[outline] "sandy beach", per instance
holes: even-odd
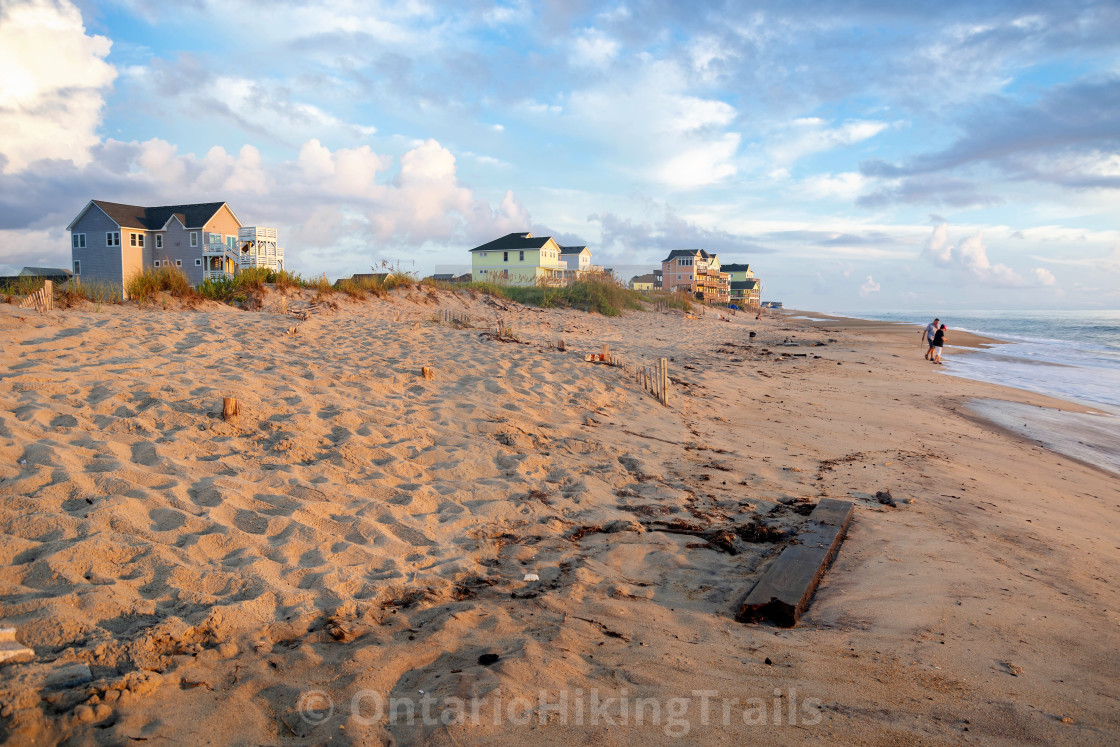
[[[286,309],[306,307],[311,296],[269,294],[258,313],[205,302],[196,309],[88,305],[42,315],[0,304],[0,620],[35,657],[0,667],[0,737],[10,744],[523,744],[632,744],[777,742],[1110,744],[1120,738],[1120,595],[1114,581],[1120,550],[1116,425],[1089,407],[943,374],[955,356],[994,341],[955,333],[943,368],[923,361],[918,328],[814,315],[685,319],[680,312],[628,312],[616,319],[570,310],[528,308],[478,295],[414,290],[359,302],[337,293],[293,333]],[[858,504],[847,537],[800,624],[792,630],[734,621],[744,596],[825,496]],[[673,387],[667,408],[641,389],[624,369],[584,361],[605,344],[631,367],[668,358]],[[504,343],[479,334],[501,316],[518,340]],[[471,327],[440,322],[444,309],[470,317]],[[221,418],[223,396],[241,403],[236,420]],[[721,531],[732,539],[721,545],[700,535]],[[874,494],[888,489],[898,505],[883,505]],[[61,678],[87,664],[89,677]]]

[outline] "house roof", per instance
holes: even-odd
[[[662,262],[669,261],[678,257],[685,256],[696,257],[698,254],[705,258],[707,255],[700,250],[694,249],[690,249],[686,250],[671,250],[668,256]]]
[[[519,233],[511,233],[487,243],[476,247],[470,250],[471,252],[482,251],[497,251],[510,250],[539,249],[551,240],[551,237],[534,237],[531,233],[523,232]]]
[[[740,290],[753,290],[759,284],[759,280],[755,279],[750,279],[743,281],[731,281],[730,285],[731,289]]]
[[[562,246],[560,249],[561,256],[570,255],[578,255],[586,251],[590,253],[587,246]]]
[[[91,204],[96,205],[121,227],[149,230],[159,230],[164,228],[169,219],[174,215],[188,228],[202,228],[226,203],[222,202],[146,207],[96,200],[92,200]]]
[[[749,271],[750,267],[749,263],[735,263],[733,264],[722,264],[721,269],[728,272]]]
[[[655,283],[655,277],[654,273],[648,273],[641,275],[635,276],[631,279],[631,283]]]
[[[61,268],[38,267],[24,266],[19,275],[21,277],[69,277],[72,275],[71,271]]]

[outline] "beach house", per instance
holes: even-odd
[[[691,293],[698,299],[711,304],[727,304],[730,298],[730,275],[722,271],[718,256],[699,249],[672,250],[662,262],[662,288],[672,292],[681,291]]]
[[[193,286],[207,279],[231,278],[238,270],[250,267],[264,267],[274,270],[283,270],[284,250],[278,246],[276,229],[243,225],[226,202],[147,207],[91,200],[68,226],[71,241],[73,274],[82,280],[105,282],[123,288],[130,278],[148,268],[173,267],[181,269]]]
[[[512,233],[471,249],[472,267],[472,280],[477,282],[488,281],[527,286],[537,285],[562,284],[569,279],[569,270],[561,258],[561,248],[553,238],[534,236],[530,233]]]
[[[653,272],[633,277],[629,283],[630,290],[645,291],[649,291],[654,290],[656,278]]]
[[[591,253],[587,246],[567,246],[561,248],[561,259],[568,270],[587,271],[591,268]]]

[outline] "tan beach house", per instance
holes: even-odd
[[[698,299],[711,304],[727,304],[730,298],[730,274],[721,271],[721,266],[717,255],[708,253],[700,248],[686,250],[672,250],[662,262],[662,288],[671,292],[682,291],[692,294]]]
[[[226,202],[145,207],[91,199],[67,228],[71,237],[73,274],[82,280],[104,282],[123,288],[130,278],[148,268],[175,267],[182,270],[192,285],[197,285],[208,279],[230,278],[241,269],[249,267],[266,267],[273,270],[283,270],[284,250],[278,245],[276,229],[243,225]]]

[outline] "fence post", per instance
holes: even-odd
[[[669,381],[668,374],[668,362],[666,358],[661,358],[660,361],[661,385],[662,383],[661,401],[663,405],[668,405],[668,385]]]

